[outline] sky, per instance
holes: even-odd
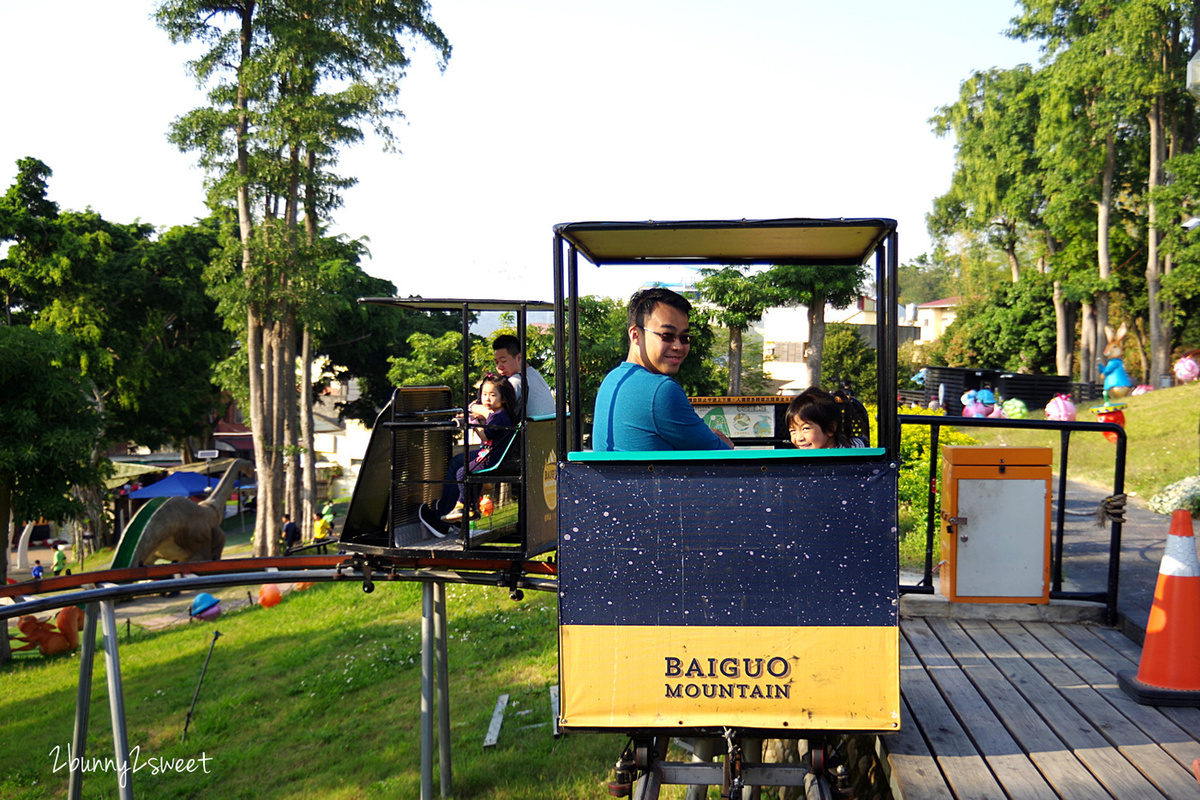
[[[953,140],[937,138],[927,122],[939,106],[952,103],[971,71],[1038,61],[1038,48],[1002,36],[1016,9],[1011,0],[860,0],[852,5],[809,0],[431,0],[432,14],[455,50],[442,72],[432,49],[417,44],[400,95],[399,154],[385,152],[373,137],[342,154],[339,170],[358,179],[332,220],[331,231],[368,241],[367,273],[393,281],[400,296],[552,300],[552,226],[562,222],[805,217],[881,217],[897,219],[902,263],[932,250],[924,221],[934,198],[948,189],[953,167]],[[185,66],[200,50],[170,43],[151,18],[155,2],[75,0],[0,1],[0,191],[11,184],[18,158],[36,156],[52,168],[49,197],[71,211],[90,207],[115,223],[140,220],[165,228],[205,216],[203,175],[193,154],[181,153],[165,139],[170,122],[206,99]],[[624,298],[648,281],[686,281],[685,269],[595,268],[581,261],[582,292]]]

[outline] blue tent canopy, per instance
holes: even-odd
[[[220,480],[220,476],[207,476],[198,473],[181,471],[173,474],[162,480],[132,492],[128,496],[134,499],[147,499],[155,497],[188,496],[202,496],[207,494],[209,490],[216,487]]]

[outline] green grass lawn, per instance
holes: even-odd
[[[419,796],[419,726],[421,585],[390,582],[365,595],[357,584],[323,584],[289,595],[274,609],[252,607],[226,614],[213,623],[192,623],[157,633],[140,633],[120,647],[130,745],[140,747],[141,758],[206,758],[207,773],[152,775],[149,766],[133,777],[138,798],[358,798]],[[556,605],[554,596],[530,591],[523,602],[511,602],[506,589],[449,584],[447,593],[454,790],[462,798],[576,798],[606,796],[609,770],[624,742],[615,735],[572,734],[556,740],[551,736],[549,687],[557,681]],[[61,764],[71,743],[79,657],[20,656],[0,676],[4,686],[0,708],[0,797],[49,798],[65,796],[67,769],[55,772],[55,747]],[[113,754],[102,650],[96,660],[88,757],[107,757]],[[482,743],[498,694],[510,694],[509,710],[498,745],[484,751]],[[186,715],[215,629],[220,631],[186,741],[180,741]],[[84,797],[116,797],[116,773],[88,774]]]

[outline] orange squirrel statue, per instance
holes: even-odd
[[[83,629],[84,613],[77,606],[68,606],[58,611],[53,625],[48,621],[40,621],[32,615],[21,616],[16,625],[22,636],[9,636],[12,640],[25,643],[21,646],[12,648],[14,652],[38,649],[42,655],[56,655],[77,649],[79,644],[79,631]]]

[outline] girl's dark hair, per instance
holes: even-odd
[[[817,387],[810,387],[792,400],[785,415],[785,421],[790,431],[796,421],[802,421],[818,426],[839,447],[849,447],[851,443],[843,419],[843,408],[833,395]]]
[[[484,375],[480,383],[480,397],[484,384],[491,383],[496,386],[500,396],[502,408],[508,413],[511,419],[515,422],[517,413],[517,401],[515,389],[505,376],[489,373]]]

